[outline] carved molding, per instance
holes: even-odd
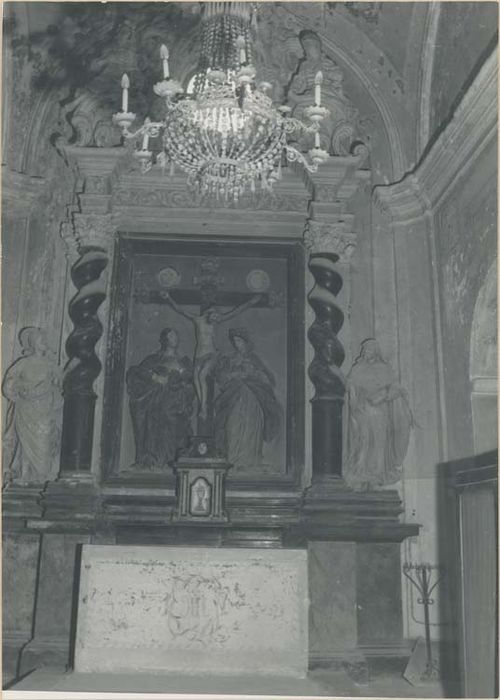
[[[346,231],[346,225],[342,222],[330,223],[318,221],[308,220],[304,234],[304,243],[309,253],[333,253],[339,256],[339,262],[342,263],[350,262],[357,245],[357,238],[355,234]]]
[[[86,247],[96,247],[108,250],[113,241],[113,237],[117,229],[116,220],[114,214],[82,214],[78,213],[73,216],[74,233],[79,249]]]
[[[113,192],[112,199],[112,204],[115,209],[124,206],[177,208],[182,209],[204,208],[217,209],[229,209],[263,211],[272,210],[277,211],[306,212],[309,199],[305,194],[279,192],[279,184],[272,193],[265,192],[254,197],[249,194],[243,195],[236,204],[232,202],[206,200],[195,196],[185,187],[181,190],[175,189],[169,189],[165,186],[153,189],[120,187]]]
[[[421,217],[432,208],[436,207],[459,177],[464,177],[487,147],[492,145],[497,133],[497,56],[495,50],[486,61],[449,122],[415,172],[408,175],[400,182],[392,185],[378,185],[374,190],[375,203],[390,212],[393,221],[408,222]]]

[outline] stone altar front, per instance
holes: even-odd
[[[82,554],[75,655],[75,672],[170,672],[188,674],[254,674],[305,677],[308,665],[308,600],[307,551],[297,549],[269,550],[217,548],[84,545]]]

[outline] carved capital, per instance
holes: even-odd
[[[73,218],[75,234],[79,248],[90,247],[96,247],[108,250],[113,240],[113,236],[117,229],[114,214],[75,214]]]
[[[304,243],[309,253],[333,253],[339,256],[339,262],[349,262],[356,248],[357,242],[357,238],[355,234],[346,231],[345,223],[341,222],[334,223],[310,220],[307,223],[304,235]]]

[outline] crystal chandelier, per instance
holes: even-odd
[[[187,94],[180,83],[169,76],[169,51],[164,44],[160,52],[164,79],[154,85],[154,92],[165,100],[166,105],[164,121],[152,122],[147,117],[139,130],[129,131],[136,115],[128,110],[129,79],[125,74],[122,79],[122,110],[112,118],[121,128],[125,141],[136,145],[135,156],[140,162],[142,171],[147,172],[155,163],[163,168],[169,166],[172,173],[175,165],[187,173],[189,185],[202,194],[236,201],[248,189],[254,193],[258,183],[263,190],[272,190],[273,183],[281,178],[281,168],[284,157],[288,162],[299,161],[311,172],[328,159],[328,153],[320,147],[319,132],[321,122],[329,112],[321,103],[322,73],[318,72],[315,79],[315,103],[305,109],[307,124],[290,116],[291,109],[286,105],[274,107],[270,93],[273,86],[267,82],[256,83],[256,71],[252,63],[251,23],[256,11],[256,4],[247,2],[203,2],[201,52],[192,92]],[[315,134],[314,147],[308,151],[309,159],[287,141],[289,137],[300,132]],[[160,136],[162,140],[162,150],[156,154],[149,150],[149,140]]]

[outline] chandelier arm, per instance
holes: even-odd
[[[142,136],[147,133],[150,137],[156,137],[162,129],[166,127],[166,123],[164,122],[151,122],[144,124],[140,127],[134,132],[129,131],[128,127],[123,127],[122,133],[125,138],[130,140],[140,138],[138,137]]]
[[[320,122],[314,122],[310,125],[308,125],[296,118],[288,117],[283,120],[286,133],[293,133],[297,131],[302,132],[308,134],[313,134],[320,130]]]
[[[318,163],[309,163],[306,159],[303,154],[293,147],[287,144],[284,149],[290,162],[301,162],[306,169],[310,172],[317,172],[318,168]]]

